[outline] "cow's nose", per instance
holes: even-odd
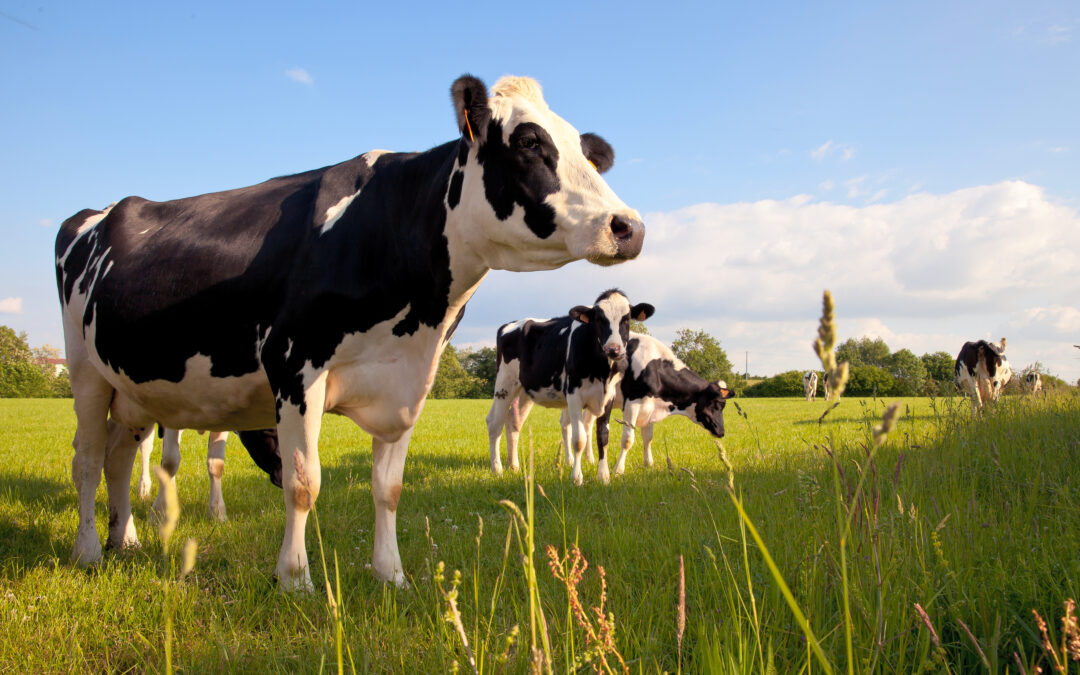
[[[609,359],[615,360],[621,357],[622,353],[622,347],[617,345],[614,345],[605,347],[605,352]]]
[[[615,239],[617,247],[617,257],[625,259],[633,259],[640,253],[643,243],[645,229],[643,223],[630,217],[617,215],[612,217],[610,224],[610,229]]]

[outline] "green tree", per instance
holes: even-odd
[[[704,331],[694,331],[690,329],[679,329],[676,334],[676,339],[671,346],[673,353],[692,370],[704,378],[713,381],[720,379],[733,382],[732,365],[717,339]]]
[[[853,366],[862,364],[888,368],[891,354],[889,348],[882,338],[863,337],[856,339],[851,337],[836,348],[836,356],[838,361],[847,361]]]
[[[851,367],[849,380],[844,393],[848,394],[866,396],[889,396],[894,394],[897,385],[894,377],[886,370],[877,366],[861,364]]]
[[[433,386],[428,395],[429,398],[443,399],[460,398],[466,395],[474,386],[475,378],[471,377],[462,365],[459,359],[457,350],[451,345],[447,345],[441,357]]]
[[[804,372],[796,370],[790,370],[765,379],[746,388],[741,395],[747,397],[779,397],[800,396],[804,394],[802,379]]]
[[[12,361],[0,362],[0,398],[47,398],[53,395],[49,382],[41,368],[37,365],[29,361],[12,360]]]
[[[651,335],[645,323],[637,320],[631,319],[630,324],[630,330],[637,333],[647,335]]]
[[[17,333],[11,328],[4,325],[0,325],[0,363],[7,363],[19,361],[24,362],[31,362],[33,354],[27,341],[27,337],[25,332]]]
[[[927,375],[924,393],[939,396],[950,396],[957,392],[954,384],[955,374],[955,358],[946,352],[939,351],[932,353],[925,353],[920,358],[926,370]]]
[[[926,386],[927,376],[925,365],[914,353],[905,348],[892,354],[889,360],[888,371],[896,381],[895,389],[890,393],[901,396],[915,396],[923,394]]]
[[[478,350],[459,350],[457,354],[459,361],[466,372],[473,380],[468,391],[462,392],[462,397],[469,398],[490,398],[493,393],[497,369],[496,356],[496,350],[492,347],[484,347]]]

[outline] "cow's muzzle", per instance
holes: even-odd
[[[617,249],[616,257],[620,259],[632,259],[638,256],[642,249],[645,230],[644,224],[633,218],[617,215],[612,217],[609,226],[616,243]]]
[[[609,345],[604,348],[605,354],[610,361],[617,361],[623,357],[623,348],[618,345]]]

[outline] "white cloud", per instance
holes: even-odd
[[[662,339],[671,339],[677,327],[698,326],[718,335],[729,350],[751,350],[751,371],[762,373],[812,366],[810,347],[823,289],[830,288],[836,299],[842,339],[867,334],[882,336],[893,349],[907,347],[919,354],[939,350],[955,353],[964,340],[1009,335],[1011,356],[1029,361],[1037,347],[1044,364],[1075,381],[1080,374],[1080,358],[1049,360],[1057,344],[1080,342],[1080,216],[1074,208],[1055,203],[1037,186],[1021,181],[1009,181],[937,195],[917,192],[892,201],[856,206],[817,201],[803,194],[789,199],[721,204],[703,203],[670,212],[646,214],[647,240],[640,259],[607,269],[578,262],[554,272],[522,274],[495,272],[479,289],[457,338],[463,341],[488,341],[500,323],[525,316],[553,317],[613,286],[623,287],[634,302],[647,301],[658,307],[649,327]]]
[[[818,160],[824,159],[833,145],[833,141],[830,139],[820,146],[810,152],[811,157]]]
[[[819,183],[818,187],[823,191],[828,191],[832,190],[835,185],[834,181],[831,179],[827,179]]]
[[[38,220],[38,225],[42,227],[49,228],[53,228],[53,220],[49,218],[42,218]]]
[[[836,143],[831,139],[809,152],[813,159],[820,161],[835,152],[839,153],[841,161],[847,161],[853,158],[855,154],[855,149],[851,146],[845,143]]]
[[[9,298],[0,299],[0,313],[15,314],[23,314],[22,297],[7,297]]]
[[[290,79],[296,82],[309,86],[314,86],[313,78],[304,68],[298,67],[293,67],[285,70],[285,75]]]

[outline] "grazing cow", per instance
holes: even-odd
[[[824,395],[827,401],[829,399],[831,391],[830,380],[830,375],[828,371],[823,373],[822,384]]]
[[[653,424],[673,415],[683,415],[703,428],[716,438],[722,438],[725,434],[723,411],[727,400],[735,396],[723,379],[712,383],[685,366],[664,343],[649,335],[632,333],[628,345],[628,367],[622,378],[614,405],[623,410],[623,428],[620,453],[614,469],[615,474],[623,474],[625,467],[625,458],[634,440],[634,428],[641,428],[644,450],[644,466],[651,466],[653,462],[651,447]],[[599,463],[606,467],[606,447],[608,439],[608,422],[611,411],[610,406],[597,422],[597,440]]]
[[[207,461],[207,471],[210,485],[209,494],[209,511],[212,518],[222,522],[226,521],[226,510],[222,492],[221,479],[224,472],[225,449],[228,432],[212,432],[209,437]],[[180,440],[181,430],[159,428],[159,434],[162,438],[162,452],[161,465],[175,485],[175,477],[180,464]],[[138,491],[140,499],[148,499],[151,492],[150,457],[154,443],[154,434],[147,433],[139,445],[142,467]],[[160,491],[151,508],[157,515],[165,512],[164,494]]]
[[[101,545],[95,529],[95,495],[104,467],[109,499],[108,547],[139,544],[130,512],[129,483],[137,445],[156,421],[167,427],[227,431],[277,428],[286,518],[275,574],[284,588],[311,587],[304,525],[322,484],[317,442],[324,411],[347,415],[373,437],[372,491],[375,509],[373,568],[379,578],[405,583],[396,537],[396,518],[409,439],[434,378],[439,358],[474,291],[490,269],[549,270],[580,259],[607,266],[637,257],[645,234],[639,215],[622,202],[599,175],[613,164],[613,149],[597,135],[582,134],[549,109],[534,79],[503,77],[489,92],[479,79],[463,75],[450,88],[459,138],[419,154],[373,151],[342,163],[230,191],[165,202],[129,197],[102,210],[84,210],[63,223],[56,239],[55,264],[77,423],[72,473],[78,492],[79,518],[72,558],[85,566],[101,559]],[[177,330],[211,319],[213,330]]]
[[[499,444],[500,434],[506,429],[508,463],[512,470],[518,469],[517,443],[521,427],[533,404],[566,409],[569,431],[564,427],[564,446],[568,465],[573,464],[572,479],[577,486],[582,484],[581,458],[594,422],[609,406],[614,397],[625,358],[630,319],[644,321],[655,312],[653,306],[646,303],[631,305],[625,294],[613,288],[600,295],[592,307],[576,306],[565,316],[548,320],[524,319],[503,325],[497,332],[497,369],[492,407],[487,417],[489,435],[491,470],[497,475],[502,472]],[[607,482],[607,466],[602,458],[597,470],[601,481]]]
[[[1024,391],[1031,394],[1034,394],[1042,390],[1041,374],[1036,371],[1029,371],[1024,374],[1023,383]]]
[[[955,363],[955,383],[958,389],[971,397],[973,414],[981,407],[984,401],[996,401],[1005,387],[1011,379],[1013,374],[1010,364],[1004,354],[1006,347],[1006,339],[1002,338],[998,344],[984,340],[967,342],[962,346]]]
[[[804,393],[807,401],[810,402],[814,401],[816,397],[818,382],[818,378],[816,372],[808,371],[803,375],[803,381]]]

